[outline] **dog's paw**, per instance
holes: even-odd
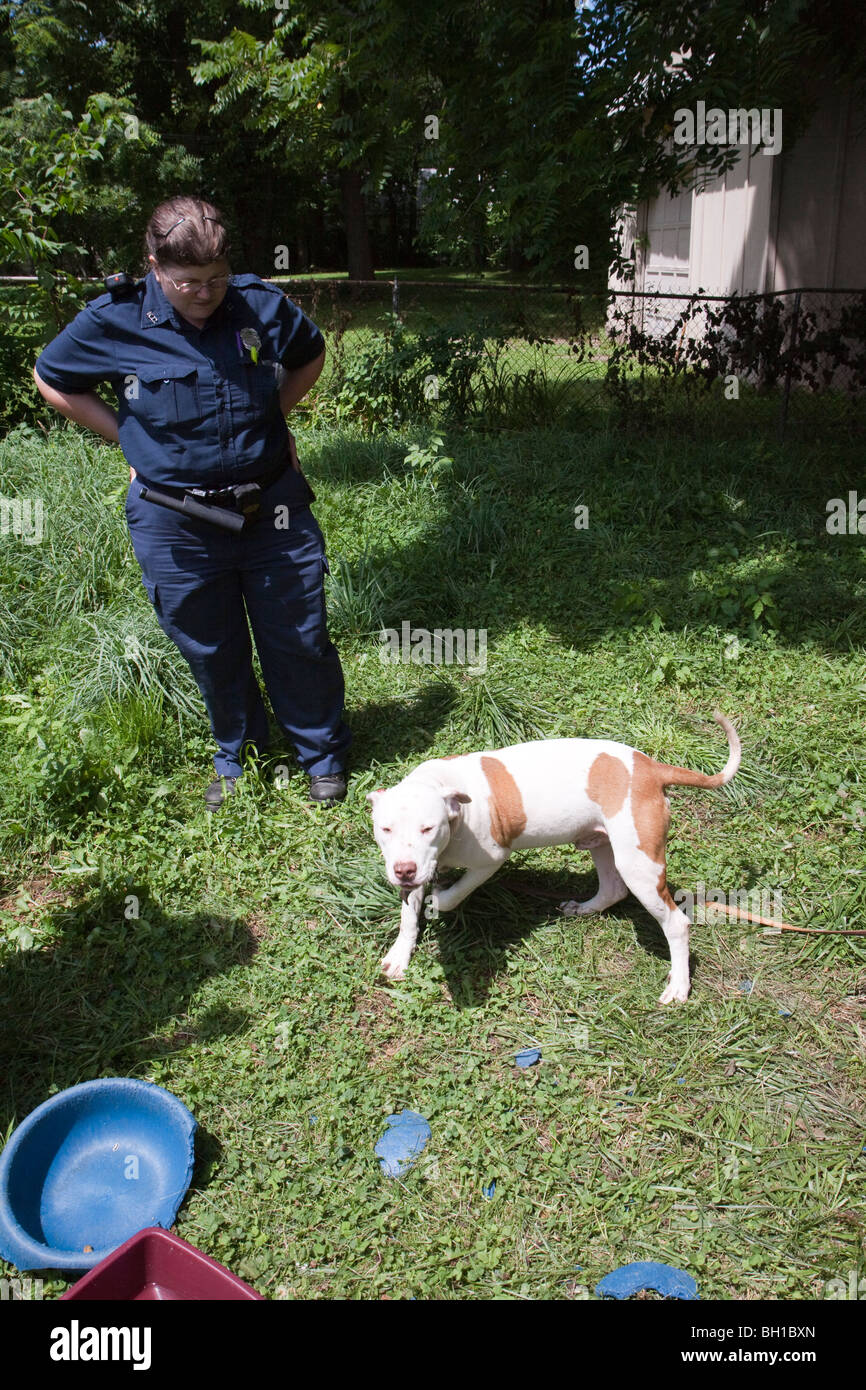
[[[663,1005],[665,1005],[675,1002],[686,1002],[688,998],[690,990],[690,982],[688,981],[675,983],[671,981],[661,995],[658,1002]]]
[[[587,915],[597,910],[593,900],[587,902],[581,903],[574,900],[569,900],[559,904],[559,910],[562,915],[567,916]]]
[[[381,961],[380,970],[389,980],[399,981],[404,978],[408,960],[400,954],[391,952]]]

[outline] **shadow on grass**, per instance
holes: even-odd
[[[242,1031],[249,1022],[246,1013],[239,1009],[212,1010],[194,1025],[183,1019],[191,998],[204,981],[251,959],[258,944],[243,918],[200,911],[185,917],[165,918],[157,902],[146,901],[139,919],[125,920],[123,892],[100,890],[69,909],[45,916],[40,934],[58,935],[54,945],[35,951],[23,951],[0,963],[0,1056],[3,1062],[0,1084],[0,1134],[54,1093],[80,1082],[106,1076],[142,1076],[153,1062],[185,1049],[198,1040],[223,1037]]]
[[[555,876],[532,870],[511,869],[501,879],[482,886],[457,911],[427,925],[425,931],[434,933],[454,1008],[475,1009],[486,1001],[497,979],[508,973],[509,961],[534,933],[558,915],[558,903],[569,900],[586,901],[596,891],[597,880],[591,868],[587,874],[556,875],[557,887],[551,887]],[[616,917],[630,921],[634,939],[622,945],[654,956],[670,970],[670,951],[661,927],[632,896],[616,905]],[[604,919],[607,913],[578,918],[561,918],[566,929],[573,923],[585,932]],[[690,969],[693,975],[700,965],[697,955],[690,955]]]
[[[436,517],[418,527],[416,498],[399,458],[406,445],[347,438],[321,444],[315,458],[316,475],[349,489],[390,472],[396,482],[393,514],[368,523],[364,537],[366,574],[374,574],[381,591],[378,611],[384,626],[398,630],[405,619],[423,628],[490,628],[490,642],[523,622],[540,623],[566,645],[587,651],[620,632],[643,629],[661,641],[686,627],[697,635],[737,633],[748,637],[774,630],[776,642],[799,647],[807,637],[826,650],[845,650],[865,632],[866,613],[850,619],[858,536],[835,536],[826,531],[828,498],[849,496],[864,448],[837,439],[817,453],[813,442],[785,444],[748,436],[735,447],[697,429],[690,435],[661,430],[646,435],[533,430],[523,433],[467,436],[465,431],[443,430],[444,448],[456,461],[436,491]],[[574,524],[577,501],[589,508],[585,530]],[[757,597],[767,592],[774,601],[755,616]],[[335,642],[360,635],[334,631]]]
[[[351,711],[349,717],[353,734],[353,745],[350,754],[351,766],[364,769],[372,762],[392,763],[410,759],[414,754],[426,759],[437,730],[443,726],[455,701],[454,691],[441,681],[424,687],[411,701],[404,698],[377,704],[367,704]]]
[[[350,773],[366,770],[373,763],[393,763],[409,759],[414,755],[427,757],[436,732],[445,722],[456,698],[453,689],[442,681],[424,688],[412,697],[367,704],[347,710],[345,718],[352,731],[353,741],[349,751],[348,766]],[[295,750],[287,736],[274,726],[272,732],[272,745],[261,764],[263,780],[272,780],[277,766],[284,765],[301,777]]]

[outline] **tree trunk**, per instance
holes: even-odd
[[[388,249],[389,253],[388,260],[389,265],[397,268],[400,264],[400,243],[398,209],[397,200],[392,187],[388,193]]]
[[[363,174],[358,167],[340,169],[340,182],[347,250],[347,266],[350,279],[372,280],[373,276],[372,254],[364,198],[361,187]]]

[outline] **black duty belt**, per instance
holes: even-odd
[[[262,492],[278,480],[289,466],[287,462],[256,479],[216,489],[193,487],[187,489],[168,486],[155,487],[137,473],[136,478],[141,484],[140,496],[145,500],[231,531],[239,532],[258,518]]]

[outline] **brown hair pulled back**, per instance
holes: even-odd
[[[154,210],[147,224],[144,240],[145,252],[145,274],[152,268],[146,256],[152,255],[160,267],[168,265],[185,266],[204,266],[227,257],[230,245],[222,214],[214,205],[202,199],[188,196],[177,196],[162,203]]]

